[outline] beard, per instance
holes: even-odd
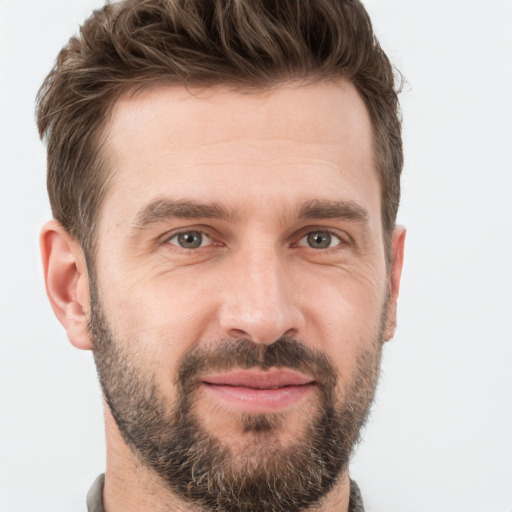
[[[357,443],[372,404],[379,373],[382,344],[382,326],[370,349],[362,352],[357,357],[357,366],[343,390],[339,390],[337,373],[333,364],[325,354],[308,347],[297,338],[284,337],[267,346],[248,339],[227,339],[187,352],[178,363],[175,383],[176,397],[172,405],[159,387],[153,375],[138,364],[131,351],[122,348],[135,344],[142,347],[143,339],[123,340],[115,337],[101,306],[95,284],[91,288],[91,308],[89,327],[93,343],[93,352],[104,397],[123,439],[143,465],[158,475],[169,490],[198,510],[222,512],[300,512],[318,504],[330,491],[347,468],[353,448]],[[303,424],[302,435],[285,445],[279,435],[287,426],[287,413],[241,413],[234,418],[244,439],[241,445],[224,441],[213,431],[208,431],[196,407],[200,375],[206,372],[228,371],[236,368],[265,370],[271,368],[285,368],[302,372],[314,377],[319,397],[312,413],[301,414]]]

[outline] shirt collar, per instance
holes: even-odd
[[[103,473],[94,482],[87,495],[87,502],[88,512],[105,512],[102,499],[105,476]],[[364,512],[364,508],[360,490],[356,482],[350,480],[350,499],[348,512]]]

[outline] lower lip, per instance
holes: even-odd
[[[219,385],[215,384],[203,383],[203,387],[208,392],[229,405],[235,408],[250,412],[261,413],[278,411],[297,403],[316,388],[314,384],[295,385],[274,389],[258,389],[240,386]]]

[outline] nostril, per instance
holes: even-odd
[[[250,339],[250,334],[244,331],[244,330],[233,328],[235,329],[231,329],[228,333],[231,337],[237,339],[241,338],[246,339]]]
[[[282,337],[287,338],[289,337],[290,338],[296,337],[298,334],[298,330],[295,328],[290,328],[284,333],[283,333]]]

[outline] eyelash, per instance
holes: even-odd
[[[306,247],[311,249],[323,251],[327,251],[330,249],[334,250],[340,246],[346,244],[342,237],[337,233],[327,229],[314,229],[303,234],[297,243],[292,244],[293,247]],[[302,240],[307,239],[311,235],[327,235],[331,238],[330,242],[335,241],[332,239],[337,239],[338,242],[333,246],[331,246],[320,248],[315,248],[309,245],[309,239],[305,244],[301,244]]]
[[[297,242],[294,242],[289,246],[293,248],[302,247],[313,250],[316,252],[329,252],[338,250],[343,246],[350,245],[351,241],[350,237],[345,232],[343,237],[341,233],[329,229],[321,228],[313,228],[309,227],[307,231],[302,231]],[[189,253],[193,251],[214,245],[222,246],[223,244],[219,242],[215,243],[215,237],[203,228],[192,229],[183,230],[176,232],[164,239],[164,243],[172,245],[178,249]],[[322,248],[315,248],[310,246],[308,242],[301,244],[302,240],[313,234],[326,234],[339,241],[335,245]],[[182,235],[186,235],[187,234],[198,234],[211,240],[204,246],[204,237],[201,241],[201,245],[197,247],[186,248],[177,243],[170,242]]]
[[[211,243],[215,239],[203,229],[188,229],[173,233],[172,235],[165,238],[164,243],[172,245],[179,249],[189,252],[193,250],[198,249],[205,247],[203,244],[204,240],[204,236],[205,237],[211,240],[206,246],[212,245]],[[188,248],[181,246],[177,243],[170,242],[174,239],[177,239],[181,235],[186,235],[188,234],[198,234],[202,236],[201,245],[196,248]],[[219,243],[218,245],[223,245]]]

